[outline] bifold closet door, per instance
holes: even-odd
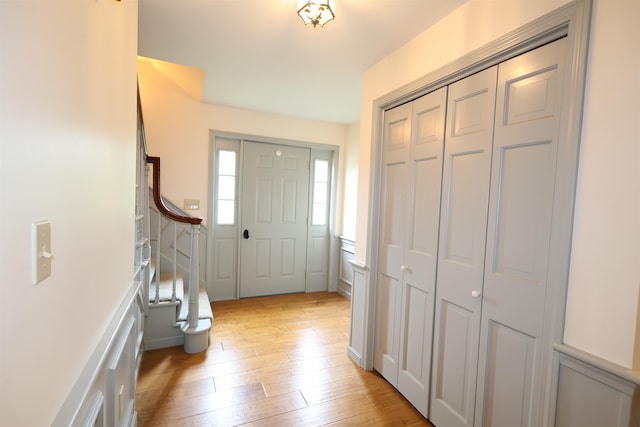
[[[551,349],[540,347],[544,329],[546,293],[553,284],[548,282],[550,251],[554,212],[572,204],[573,200],[560,200],[554,205],[554,192],[557,169],[561,96],[564,77],[565,39],[561,39],[505,62],[499,65],[488,224],[475,416],[475,426],[542,426],[543,387],[546,375],[545,362]]]
[[[383,151],[382,182],[380,222],[381,226],[379,242],[375,339],[374,368],[389,382],[397,388],[399,350],[400,312],[401,308],[400,293],[402,277],[402,269],[406,234],[404,226],[408,218],[406,206],[407,200],[408,154],[411,135],[412,109],[410,103],[385,111]]]
[[[444,162],[436,299],[430,420],[437,426],[457,427],[473,425],[483,283],[486,235],[497,76],[497,65],[449,86]]]
[[[374,367],[392,384],[426,417],[428,413],[429,401],[430,367],[432,350],[433,315],[437,254],[437,247],[447,89],[443,88],[385,113],[385,124],[382,180],[381,221],[382,226],[379,248],[376,341]]]

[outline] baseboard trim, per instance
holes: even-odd
[[[360,355],[353,347],[349,346],[347,349],[347,353],[350,359],[359,366],[362,366],[362,359]]]
[[[145,351],[158,349],[170,347],[180,346],[184,345],[184,335],[181,334],[180,336],[171,337],[154,339],[155,340],[149,340],[145,341]]]
[[[337,287],[339,288],[335,291],[339,294],[345,298],[349,300],[351,300],[351,293],[346,291],[347,290],[340,288],[342,287]]]

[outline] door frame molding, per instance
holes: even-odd
[[[339,145],[334,145],[248,134],[232,132],[214,129],[209,129],[208,181],[208,226],[211,231],[207,237],[207,252],[206,265],[207,291],[215,301],[214,283],[215,239],[215,212],[216,202],[214,197],[216,177],[215,173],[217,138],[237,141],[239,145],[238,154],[238,181],[236,182],[237,190],[242,188],[242,172],[241,168],[242,162],[243,142],[248,141],[260,143],[281,145],[305,148],[316,150],[328,151],[332,152],[331,190],[329,222],[329,254],[328,277],[328,291],[337,291],[337,277],[338,271],[337,260],[339,244],[338,239],[335,235],[336,225],[337,180],[339,163]],[[236,239],[237,250],[236,269],[235,299],[239,298],[240,241],[238,228]],[[240,221],[241,201],[238,199],[236,209],[236,221]]]
[[[562,104],[562,124],[560,132],[565,152],[559,153],[559,162],[563,162],[564,173],[567,177],[555,198],[556,203],[562,196],[566,202],[566,214],[559,221],[564,227],[553,228],[550,257],[555,257],[549,268],[550,285],[546,301],[548,313],[546,317],[542,347],[550,354],[545,358],[544,389],[544,421],[553,426],[559,364],[559,358],[553,351],[552,344],[562,343],[569,273],[578,153],[581,134],[587,62],[588,44],[592,6],[592,0],[576,0],[565,5],[426,75],[374,100],[372,107],[372,129],[368,227],[367,234],[370,243],[366,253],[367,282],[364,287],[363,300],[352,302],[365,304],[364,317],[356,322],[364,328],[355,335],[363,334],[361,353],[361,366],[368,370],[373,370],[377,281],[377,263],[379,235],[381,176],[384,111],[409,101],[482,70],[563,37],[567,39],[566,65],[568,70],[563,98],[569,102]]]

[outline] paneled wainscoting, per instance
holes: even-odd
[[[176,347],[145,352],[139,377],[136,399],[139,426],[193,426],[272,425],[276,426],[367,425],[432,426],[398,392],[378,375],[358,368],[347,356],[350,319],[350,301],[337,293],[322,292],[256,298],[212,303],[215,319],[210,335],[210,348],[205,352],[191,355]]]
[[[337,292],[350,299],[353,285],[353,270],[351,262],[354,258],[355,248],[355,241],[343,237],[339,237],[340,243],[338,265],[338,277]]]

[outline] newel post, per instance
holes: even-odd
[[[187,319],[189,328],[193,329],[198,327],[199,317],[199,262],[200,258],[199,253],[199,244],[200,224],[191,224],[191,236],[189,286],[189,293],[188,297],[189,301],[189,310]]]

